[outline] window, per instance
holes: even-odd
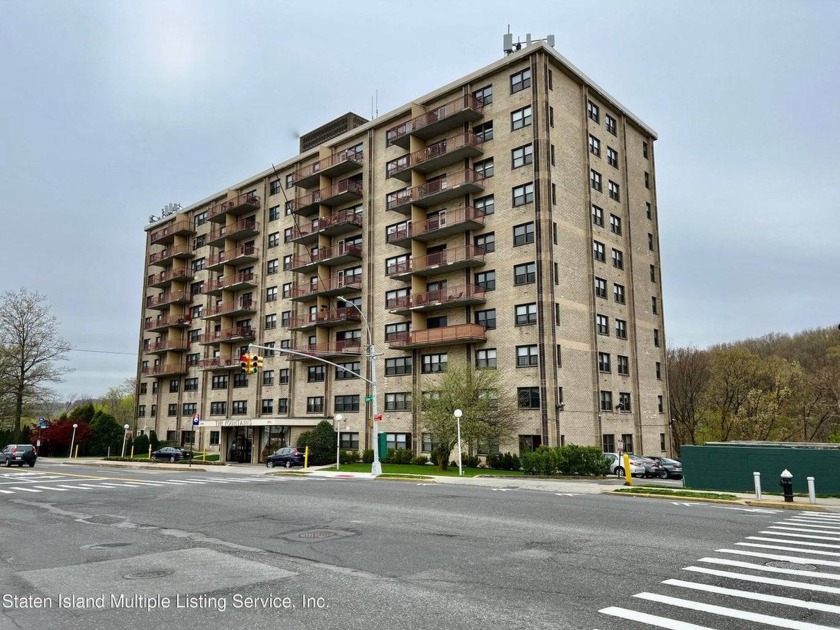
[[[266,342],[262,345],[264,345],[265,351],[263,356],[268,358],[276,356],[273,349],[276,343],[272,341],[273,342]],[[289,345],[289,340],[287,339],[281,341],[281,347],[287,349],[288,349]]]
[[[618,269],[623,269],[623,254],[620,250],[614,249],[612,251],[612,258],[613,266]]]
[[[650,187],[650,177],[649,172],[644,172],[644,178],[645,186],[648,190]]]
[[[537,320],[537,308],[536,303],[531,303],[529,304],[515,305],[515,323],[517,326],[535,324]]]
[[[511,122],[512,130],[516,130],[532,125],[532,109],[530,105],[523,108],[513,111],[511,115]]]
[[[247,400],[240,400],[236,401],[232,401],[232,415],[243,415],[247,414]]]
[[[410,331],[410,322],[396,322],[398,323],[388,324],[385,327],[385,338],[386,342],[396,341],[407,336],[406,334]]]
[[[515,286],[533,283],[535,282],[536,270],[536,264],[532,262],[527,263],[514,266],[514,282]]]
[[[278,259],[274,259],[266,262],[266,274],[271,275],[276,274],[279,270]]]
[[[292,236],[293,230],[291,227],[289,228],[284,229],[283,234],[283,241],[284,243],[288,243],[292,241]],[[269,247],[273,246],[270,241],[269,243]]]
[[[511,94],[512,94],[525,89],[531,86],[531,70],[529,68],[513,74],[510,78],[511,88]]]
[[[555,158],[555,145],[551,143],[550,148],[550,160],[551,166],[555,166],[556,165]]]
[[[493,136],[493,121],[489,121],[484,123],[473,128],[473,133],[480,139],[484,142],[492,140]]]
[[[657,297],[653,296],[652,296],[651,300],[652,312],[654,314],[658,314],[658,306]]]
[[[284,299],[288,299],[291,297],[292,287],[292,283],[284,283],[282,286],[282,296]]]
[[[610,228],[611,232],[618,235],[622,235],[622,222],[621,218],[611,213],[610,218]]]
[[[422,373],[439,373],[445,371],[448,361],[448,353],[440,353],[436,354],[422,355]]]
[[[278,204],[277,206],[273,206],[269,208],[269,221],[273,221],[278,220],[281,216],[280,210],[280,206]]]
[[[513,199],[513,206],[516,207],[533,202],[534,192],[534,188],[533,183],[530,182],[523,185],[517,186],[512,189]]]
[[[609,189],[609,197],[616,201],[620,201],[619,185],[611,180],[610,180],[608,185]]]
[[[594,259],[600,262],[605,262],[605,245],[598,241],[593,241],[593,253]]]
[[[269,248],[279,246],[279,232],[276,232],[269,234],[267,244]]]
[[[617,135],[617,124],[616,119],[609,115],[610,114],[605,114],[605,126],[608,132],[614,135]]]
[[[614,286],[614,299],[616,303],[625,304],[625,290],[624,286],[616,283]]]
[[[269,386],[274,385],[274,370],[264,370],[262,374],[262,382],[263,386]]]
[[[516,148],[512,150],[512,168],[515,169],[533,163],[533,148],[532,144],[528,144],[521,147]]]
[[[146,384],[145,382],[140,384],[140,394],[146,394],[147,392],[147,382]]]
[[[234,373],[232,379],[233,377],[233,384],[232,382],[234,388],[240,388],[248,386],[248,375],[240,372],[241,373]]]
[[[475,284],[480,288],[486,291],[491,291],[496,289],[496,278],[495,269],[490,271],[475,273]]]
[[[198,391],[198,378],[185,378],[184,381],[184,392],[191,391]]]
[[[648,158],[648,143],[643,141],[642,146],[642,154],[644,158]]]
[[[411,433],[386,433],[386,449],[411,449]]]
[[[194,224],[196,228],[202,225],[208,221],[209,215],[207,211],[194,215]]]
[[[553,75],[552,70],[547,68],[546,70],[547,72],[547,82],[548,88],[549,90],[553,90]]]
[[[494,214],[495,209],[494,206],[494,194],[474,199],[473,204],[478,213],[478,214],[489,215]]]
[[[156,416],[157,405],[155,404],[153,404],[152,406],[151,404],[150,417],[155,418]]]
[[[146,413],[146,405],[142,404],[138,406],[138,417],[145,417]]]
[[[204,269],[205,263],[205,258],[201,258],[193,260],[191,266],[193,272],[197,272]]]
[[[621,355],[617,355],[617,373],[620,375],[629,376],[629,357]]]
[[[359,432],[340,432],[340,448],[347,450],[359,450]]]
[[[385,375],[390,376],[407,375],[412,373],[412,368],[411,357],[398,357],[398,358],[385,359]]]
[[[602,448],[604,453],[612,452],[616,452],[614,435],[610,434],[602,434]]]
[[[606,279],[595,277],[595,293],[596,297],[603,298],[607,298],[607,283]]]
[[[273,414],[273,399],[262,399],[261,404],[261,414]]]
[[[611,372],[610,357],[610,353],[598,352],[598,366],[599,372],[607,373]]]
[[[658,329],[654,329],[653,332],[653,338],[654,346],[659,347],[659,333]]]
[[[479,175],[485,178],[491,178],[494,173],[494,165],[493,158],[489,158],[484,160],[474,162],[473,167],[474,171]]]
[[[359,412],[360,398],[358,394],[353,395],[338,395],[334,397],[334,412]]]
[[[529,367],[538,365],[538,349],[537,345],[528,345],[526,346],[517,346],[516,351],[516,367]]]
[[[284,215],[287,216],[291,216],[294,205],[294,201],[292,200],[288,200],[284,205]]]
[[[618,163],[618,152],[614,149],[608,146],[607,151],[607,161],[609,165],[613,167],[618,168],[619,164]]]
[[[650,202],[646,202],[646,216],[648,219],[652,219],[652,207]]]
[[[513,231],[513,240],[514,246],[519,246],[527,244],[534,243],[535,237],[535,227],[533,222],[514,226]]]
[[[595,190],[602,191],[602,183],[601,174],[594,170],[590,170],[590,181],[591,187]]]
[[[361,363],[357,361],[353,362],[340,363],[340,367],[335,367],[335,380],[345,380],[358,379],[361,372]]]
[[[473,96],[480,102],[484,105],[488,105],[492,103],[492,84],[487,86],[473,92]]]
[[[658,412],[660,413],[664,413],[664,402],[662,394],[657,396],[658,406]]]
[[[604,315],[596,314],[596,325],[597,333],[603,335],[609,335],[609,318]]]
[[[169,392],[171,393],[175,393],[179,391],[179,380],[175,379],[169,381]]]
[[[655,373],[657,380],[661,380],[661,363],[656,361],[655,366]]]
[[[267,330],[276,329],[277,325],[277,319],[276,314],[265,315],[265,319],[264,328]]]
[[[277,300],[278,296],[278,291],[276,286],[272,287],[268,287],[266,290],[266,299],[265,297],[266,302],[272,302]]]
[[[324,409],[324,396],[313,396],[311,397],[307,397],[307,402],[306,413],[310,414],[313,413],[323,413]]]
[[[615,319],[615,334],[617,338],[623,339],[627,339],[627,324],[625,320]]]
[[[593,204],[591,208],[592,212],[592,224],[603,227],[604,225],[604,213],[603,209],[598,206]]]
[[[390,275],[403,272],[409,271],[411,267],[409,254],[404,254],[386,259],[386,275]]]
[[[411,409],[411,393],[407,392],[402,392],[398,393],[389,393],[385,394],[385,411],[407,411]]]
[[[538,387],[522,387],[517,389],[517,396],[518,408],[523,409],[540,409],[540,393]]]
[[[475,323],[484,326],[486,330],[492,330],[496,328],[496,309],[490,309],[486,310],[475,311]]]
[[[482,249],[487,253],[495,251],[495,235],[492,231],[491,233],[479,235],[475,237],[474,242],[475,247]]]
[[[197,250],[206,245],[206,235],[200,235],[193,240],[193,250]]]
[[[270,189],[269,194],[272,195],[276,194],[280,192],[281,192],[281,183],[279,179],[270,182]]]
[[[588,117],[596,123],[599,123],[599,107],[591,101],[588,101],[587,106],[587,113]]]
[[[624,449],[623,448],[624,452],[629,453],[633,453],[634,448],[633,445],[633,434],[622,434],[621,438]]]
[[[482,349],[476,351],[476,369],[495,369],[497,366],[497,351],[494,347],[490,349]]]
[[[624,412],[632,412],[631,401],[631,394],[628,392],[620,392],[619,397],[618,410]],[[625,446],[627,443],[625,439]]]
[[[323,382],[325,379],[325,365],[317,365],[315,366],[309,366],[307,369],[307,382]]]
[[[589,137],[589,152],[596,156],[600,156],[601,153],[600,148],[600,141],[594,136],[590,134]]]
[[[613,411],[612,402],[612,392],[608,391],[601,391],[599,399],[600,401],[600,411]]]
[[[655,265],[650,265],[650,278],[651,282],[656,282],[656,270]]]
[[[215,390],[224,389],[228,388],[228,375],[213,375],[211,382],[211,389]]]
[[[210,415],[226,415],[226,402],[222,401],[210,402]]]
[[[649,251],[654,251],[654,245],[653,234],[649,233],[648,234],[648,245]]]

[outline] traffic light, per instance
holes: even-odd
[[[247,374],[250,370],[250,364],[251,354],[246,353],[240,356],[240,363],[241,371]]]
[[[258,355],[257,356],[257,369],[262,371],[263,367],[263,357]]]
[[[255,354],[250,355],[250,367],[249,372],[255,375],[258,371],[260,366],[260,357]]]

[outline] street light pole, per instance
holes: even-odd
[[[75,435],[78,424],[74,423],[72,426],[73,430],[71,441],[70,450],[70,454],[69,452],[68,458],[72,458],[73,449],[75,440]]]
[[[370,325],[365,315],[357,305],[341,296],[336,296],[337,299],[354,308],[358,311],[364,323],[367,330],[368,342],[368,351],[367,356],[369,364],[371,377],[370,382],[371,386],[372,398],[373,430],[373,459],[371,475],[380,475],[382,472],[378,449],[379,445],[379,430],[377,422],[378,410],[377,385],[375,355],[376,354]]]
[[[127,432],[129,428],[129,424],[124,424],[124,437],[122,446],[121,457],[124,457],[127,436]]]
[[[454,409],[454,415],[456,419],[457,431],[458,464],[459,472],[459,476],[463,476],[462,460],[462,456],[460,421],[463,414],[462,409]]]
[[[336,471],[340,470],[340,425],[343,420],[343,415],[339,413],[334,416],[334,426],[336,433],[336,438],[337,442],[336,447]]]

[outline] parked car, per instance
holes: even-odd
[[[623,465],[623,455],[608,452],[603,454],[610,461],[610,473],[620,477],[624,477],[625,473]],[[646,467],[643,460],[637,456],[629,454],[631,471],[631,476],[636,476],[641,477],[646,475]]]
[[[163,447],[151,454],[152,459],[173,462],[185,459],[192,459],[193,455],[191,451],[174,447]]]
[[[277,466],[283,466],[287,468],[294,466],[304,466],[304,452],[295,447],[285,447],[279,449],[267,457],[266,462],[266,466],[270,468]]]
[[[670,478],[681,479],[683,476],[681,462],[670,458],[659,456],[651,456],[647,457],[657,462],[660,467],[659,477],[663,479]]]
[[[0,463],[9,468],[12,464],[16,464],[20,467],[27,463],[29,467],[34,467],[37,457],[37,451],[34,446],[27,444],[12,444],[6,446],[0,453]]]

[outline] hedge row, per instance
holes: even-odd
[[[523,453],[520,457],[521,465],[525,474],[545,476],[564,475],[601,476],[609,474],[609,465],[600,448],[595,446],[568,445],[553,447],[541,446],[536,451]]]

